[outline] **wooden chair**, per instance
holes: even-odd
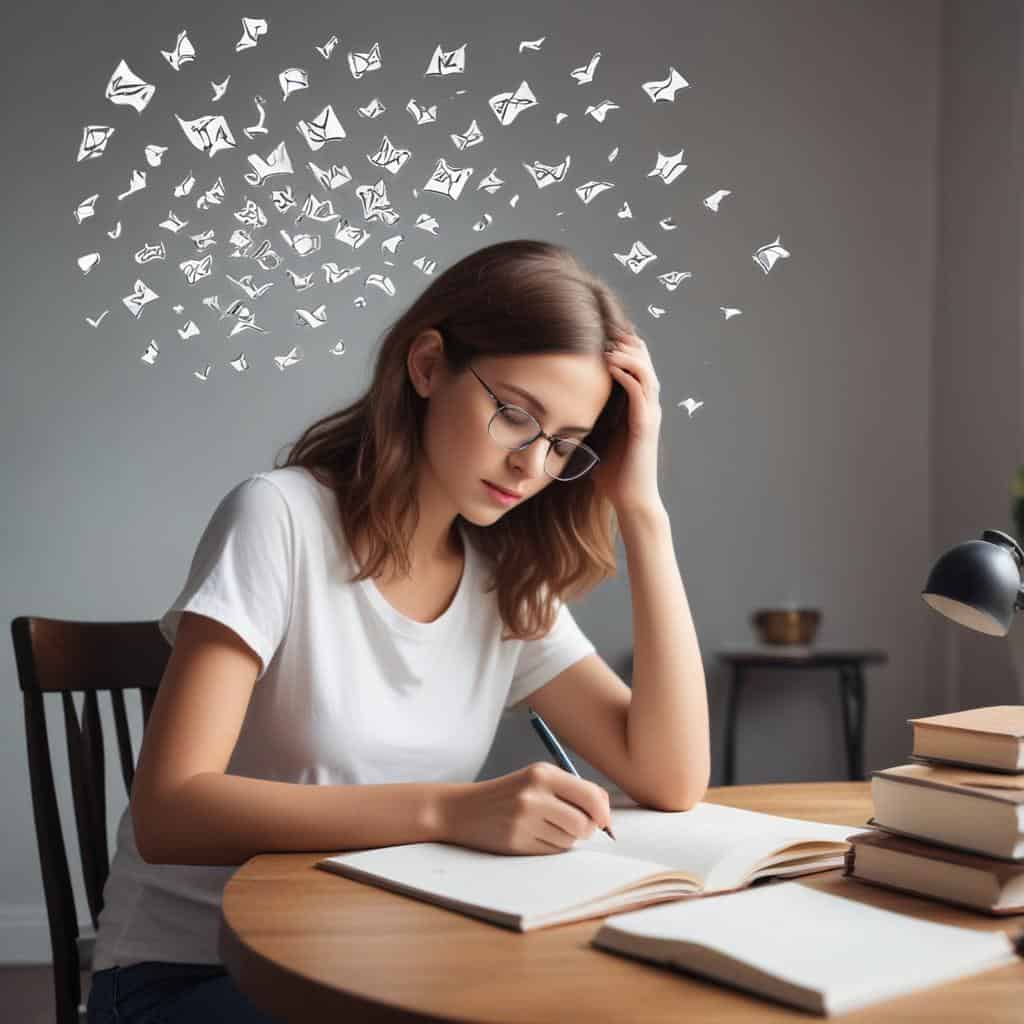
[[[91,947],[80,943],[75,903],[54,785],[50,749],[45,717],[44,694],[60,694],[63,706],[70,778],[81,866],[92,923],[95,929],[103,906],[103,888],[109,872],[103,735],[97,694],[108,691],[113,713],[125,794],[130,795],[135,765],[123,691],[138,689],[145,728],[171,649],[154,621],[116,623],[66,621],[34,617],[17,617],[11,623],[19,682],[23,697],[32,802],[52,948],[57,1024],[76,1024],[85,1017],[81,1001],[80,971],[91,968]],[[72,694],[83,693],[81,717]]]

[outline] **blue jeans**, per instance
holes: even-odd
[[[222,965],[146,962],[126,967],[116,966],[93,973],[87,1008],[87,1024],[275,1024],[275,1019],[258,1009],[236,986]]]

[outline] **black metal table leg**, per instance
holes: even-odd
[[[865,715],[865,698],[862,672],[857,662],[839,665],[841,698],[849,780],[863,780],[863,735]]]
[[[743,670],[740,665],[734,663],[726,713],[726,722],[724,750],[724,785],[732,785],[735,777],[735,729],[737,717],[739,695],[743,678]]]

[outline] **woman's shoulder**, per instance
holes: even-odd
[[[265,471],[261,471],[250,475],[244,482],[258,481],[265,482],[278,492],[291,507],[307,505],[311,502],[322,503],[325,497],[329,497],[332,493],[329,487],[320,481],[306,468],[297,466],[288,466]]]

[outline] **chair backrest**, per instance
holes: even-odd
[[[112,708],[125,793],[130,797],[135,765],[123,691],[138,689],[145,728],[171,649],[154,621],[117,623],[67,621],[35,617],[17,617],[11,623],[19,682],[23,698],[32,801],[51,940],[58,1024],[75,1024],[81,997],[77,915],[54,784],[50,748],[46,724],[44,694],[60,694],[63,706],[70,778],[83,879],[94,929],[103,906],[103,888],[109,872],[103,734],[98,694],[107,690]],[[80,714],[72,694],[82,693]]]

